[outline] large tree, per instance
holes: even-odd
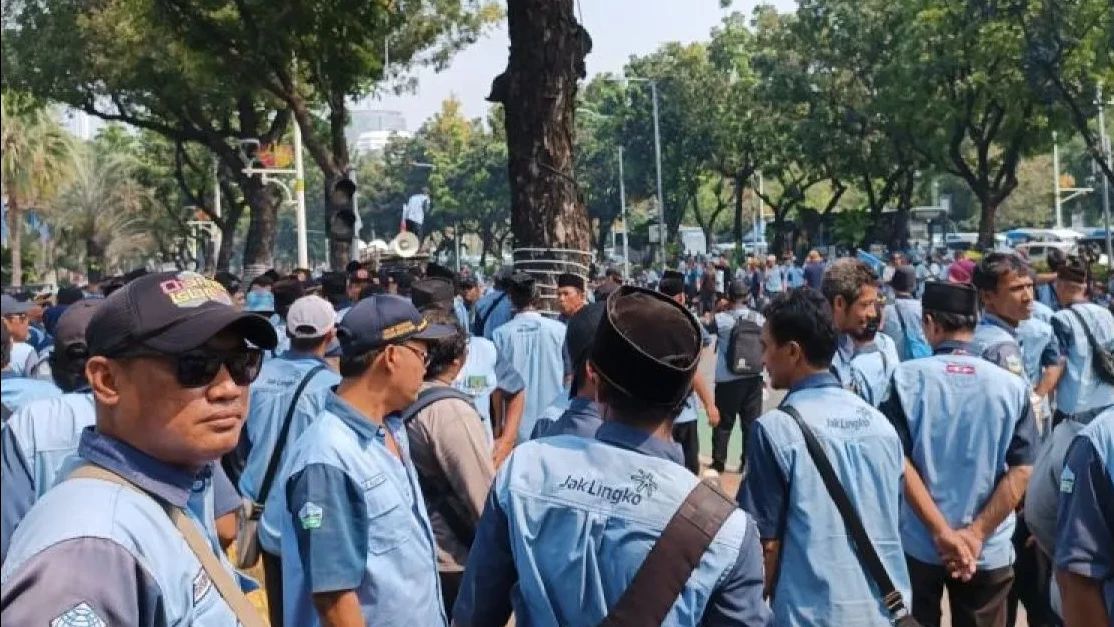
[[[591,39],[575,17],[573,0],[508,0],[508,23],[510,39],[510,53],[507,69],[495,79],[488,99],[503,105],[508,153],[508,171],[510,184],[512,227],[516,247],[560,248],[587,251],[590,247],[588,216],[578,193],[574,171],[574,139],[577,81],[585,76],[585,57],[591,49]]]
[[[472,41],[500,15],[492,3],[457,0],[397,0],[389,3],[360,0],[320,0],[284,2],[279,8],[270,0],[152,0],[159,7],[163,19],[188,46],[215,60],[213,70],[229,80],[262,89],[288,107],[302,132],[305,148],[324,175],[324,206],[329,213],[338,209],[330,190],[349,173],[351,156],[345,133],[349,120],[349,102],[384,88],[393,71],[400,75],[415,64],[443,67],[454,52]],[[348,241],[333,241],[329,247],[332,266],[341,268],[351,256]]]
[[[43,98],[59,101],[109,121],[121,122],[160,134],[175,143],[203,145],[216,157],[227,202],[222,216],[214,215],[212,194],[195,194],[190,201],[205,212],[224,232],[218,265],[226,268],[232,253],[235,229],[246,205],[250,211],[250,233],[245,246],[244,265],[264,269],[272,265],[275,222],[282,196],[259,176],[242,172],[254,162],[241,148],[240,139],[254,139],[264,144],[280,140],[289,122],[289,113],[257,88],[222,72],[223,55],[216,50],[199,50],[186,46],[149,0],[107,0],[101,4],[69,0],[28,0],[13,5],[13,10],[5,15],[3,83],[21,87]],[[183,169],[209,168],[208,157],[202,165],[182,158],[177,176],[184,179]]]

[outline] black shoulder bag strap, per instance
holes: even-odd
[[[608,612],[600,627],[639,627],[662,624],[715,536],[738,506],[717,484],[702,480],[696,485],[673,515],[617,603]]]
[[[488,319],[502,301],[507,297],[508,293],[504,291],[497,298],[493,300],[490,306],[482,313],[478,313],[473,322],[473,334],[482,336]]]
[[[914,627],[919,624],[912,618],[900,592],[896,589],[869,537],[861,520],[818,439],[797,410],[789,404],[783,404],[778,408],[792,417],[802,431],[807,449],[853,541],[856,551],[867,574],[882,594],[882,601],[891,614],[894,623],[902,627]]]
[[[282,426],[269,460],[262,482],[257,500],[252,509],[251,518],[257,520],[261,517],[263,509],[272,487],[282,454],[288,437],[293,415],[297,404],[305,388],[315,375],[326,368],[325,364],[320,364],[309,371],[300,382],[294,393],[284,418]]]
[[[401,420],[406,423],[413,419],[417,414],[430,405],[439,401],[449,399],[457,399],[472,404],[472,397],[466,393],[450,386],[437,386],[435,387],[430,387],[420,392],[416,400],[409,406],[400,413]]]
[[[1114,358],[1109,351],[1099,344],[1086,320],[1074,306],[1068,306],[1068,310],[1080,324],[1084,331],[1092,352],[1092,366],[1097,376],[1107,384],[1114,385]]]

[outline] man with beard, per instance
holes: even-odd
[[[893,373],[900,361],[893,340],[884,334],[878,334],[880,324],[879,295],[876,276],[867,264],[852,258],[845,258],[832,263],[824,274],[822,291],[832,307],[835,325],[840,335],[836,352],[832,360],[832,370],[842,386],[858,395],[876,408],[881,404]]]

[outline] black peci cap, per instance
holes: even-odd
[[[978,310],[978,301],[976,289],[968,284],[947,282],[931,281],[926,283],[922,299],[922,308],[926,311],[972,316],[976,315]]]
[[[451,310],[455,296],[455,290],[451,280],[443,277],[428,277],[415,282],[411,290],[411,299],[415,307],[421,310],[435,306]]]
[[[608,384],[629,396],[657,406],[675,408],[691,393],[694,373],[699,362],[701,337],[697,322],[689,312],[672,300],[656,292],[631,286],[622,286],[609,297],[592,346],[590,358],[593,368]]]
[[[584,278],[578,275],[570,273],[563,273],[557,276],[557,287],[572,287],[583,292],[585,289],[585,282]]]
[[[105,299],[87,299],[76,302],[67,307],[54,326],[55,351],[64,351],[71,346],[79,344],[86,344],[86,330],[94,315]]]
[[[228,293],[221,284],[194,272],[183,271],[148,274],[124,286],[105,299],[90,321],[86,333],[86,342],[90,355],[118,356],[131,349],[143,347],[156,352],[171,355],[179,354],[199,347],[222,330],[232,330],[259,348],[273,349],[277,342],[276,332],[268,320],[258,315],[242,312],[233,307]]]
[[[426,340],[435,340],[453,335],[456,331],[454,327],[446,325],[430,325],[408,299],[396,295],[378,294],[362,300],[350,309],[339,324],[337,334],[343,353],[347,356],[357,356],[393,343],[400,343],[409,339]]]

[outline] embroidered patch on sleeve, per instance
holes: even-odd
[[[87,602],[83,601],[56,617],[49,623],[50,627],[107,627],[107,622],[99,616]]]
[[[298,516],[304,530],[310,530],[320,528],[322,524],[323,514],[322,508],[311,502],[307,501],[300,510]]]

